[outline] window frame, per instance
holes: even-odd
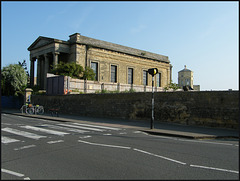
[[[148,86],[148,74],[147,70],[144,69],[142,72],[143,72],[143,74],[142,78],[143,84],[144,86]],[[144,76],[145,74],[145,78],[146,80],[144,82]]]
[[[129,67],[127,68],[127,82],[128,84],[133,84],[134,78],[133,79],[134,75],[133,75],[134,74],[134,69],[132,67]],[[131,70],[131,73],[129,74],[129,70]],[[128,76],[131,75],[131,77]],[[129,80],[131,81],[129,82]],[[130,79],[131,79],[131,80]]]
[[[95,81],[99,81],[99,62],[97,61],[92,61],[91,60],[90,65],[93,70],[95,74]],[[97,68],[96,66],[96,73],[92,67],[92,64],[96,64]]]
[[[117,65],[111,64],[110,69],[110,82],[115,83],[117,83],[118,79],[117,78],[118,72],[117,74],[118,66]],[[115,67],[115,71],[114,69],[115,72],[113,72],[111,71],[113,70],[112,67]],[[113,78],[113,73],[114,73],[114,81]]]

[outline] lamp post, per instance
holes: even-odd
[[[152,111],[151,120],[151,124],[150,129],[154,129],[154,76],[158,73],[158,69],[156,68],[150,68],[152,69],[148,69],[148,72],[151,76],[152,74]]]

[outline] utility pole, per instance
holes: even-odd
[[[148,72],[151,76],[152,74],[152,111],[151,120],[151,124],[150,129],[154,129],[154,76],[158,73],[158,69],[156,68],[151,68],[153,69],[148,69]]]

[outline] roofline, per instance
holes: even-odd
[[[56,42],[57,43],[62,43],[71,45],[72,44],[79,44],[91,46],[97,48],[99,48],[113,51],[123,53],[129,55],[140,57],[162,62],[169,63],[170,63],[168,56],[166,56],[142,50],[129,47],[113,43],[101,40],[95,39],[89,37],[83,36],[78,33],[76,33],[72,35],[69,36],[72,36],[76,34],[80,35],[80,38],[76,41],[69,41],[71,40],[66,41],[52,38],[40,36],[29,46],[27,50],[29,51],[33,50],[32,47],[37,44],[37,42],[41,40],[42,39],[46,39],[50,40],[50,42],[39,47],[47,46],[45,45]]]
[[[100,48],[117,52],[124,53],[129,55],[133,55],[138,57],[161,61],[161,62],[170,63],[168,56],[166,56],[150,52],[143,50],[133,48],[117,44],[101,40],[95,39],[80,35],[80,36],[79,40],[70,43],[72,44],[77,43],[75,44],[91,45],[89,46]]]

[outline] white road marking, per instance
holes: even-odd
[[[3,125],[11,125],[13,124],[7,123],[0,123]]]
[[[3,144],[15,142],[21,141],[16,139],[5,137],[6,136],[2,136],[1,139],[1,143],[5,143]]]
[[[64,140],[58,140],[54,141],[49,141],[46,143],[51,144],[57,143],[64,142]]]
[[[210,167],[203,166],[197,165],[191,165],[189,166],[199,168],[208,169],[220,171],[228,172],[235,173],[239,174],[239,171],[230,170],[218,168]]]
[[[119,128],[108,127],[104,126],[93,125],[78,123],[74,123],[72,124],[85,126],[92,127],[101,128],[105,129],[114,130],[122,130]]]
[[[125,132],[121,133],[118,134],[128,134]]]
[[[23,177],[25,175],[20,173],[19,173],[5,169],[2,168],[1,171],[2,172],[6,173],[20,177]]]
[[[29,148],[34,147],[36,147],[36,145],[26,145],[28,146],[19,147],[21,148],[16,148],[14,149],[15,151]]]
[[[82,139],[93,137],[89,135],[86,135],[88,136],[83,136],[78,138],[84,138]]]
[[[70,134],[69,133],[63,132],[52,130],[41,128],[36,127],[32,126],[27,126],[29,125],[25,126],[19,126],[22,128],[31,129],[31,130],[43,132],[56,135],[62,136],[66,134]]]
[[[44,124],[40,126],[46,126],[52,128],[58,129],[62,129],[67,130],[73,132],[81,133],[90,132],[85,130],[80,130],[66,127],[59,126],[46,124]]]
[[[4,131],[14,134],[29,138],[34,139],[46,138],[46,136],[43,136],[27,132],[14,129],[10,128],[6,127],[8,128],[3,128],[2,131]]]
[[[130,149],[132,148],[130,147],[126,147],[122,146],[112,145],[101,144],[88,142],[80,140],[77,141],[80,142],[92,145],[101,146],[110,147],[117,148]]]
[[[72,127],[81,129],[85,129],[90,130],[103,132],[104,131],[100,129],[92,128],[84,127],[75,125],[65,124],[58,124],[58,125]]]
[[[109,136],[107,135],[113,135],[109,133],[106,134],[102,134],[105,135]]]
[[[162,156],[148,152],[142,150],[136,149],[134,148],[133,150],[144,153],[150,155],[158,157],[164,159],[177,163],[184,165],[186,165],[186,163],[182,162],[172,159]]]

